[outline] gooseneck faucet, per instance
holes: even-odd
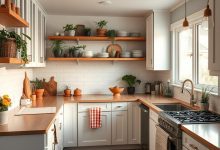
[[[193,106],[196,104],[196,100],[194,98],[194,84],[192,80],[188,79],[184,80],[184,81],[182,85],[182,94],[184,91],[185,83],[188,82],[191,84],[191,93],[190,91],[186,89],[190,95],[191,96],[190,101],[190,105]]]

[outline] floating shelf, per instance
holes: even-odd
[[[22,64],[23,62],[21,59],[15,58],[1,57],[0,58],[0,63],[4,63],[13,64]]]
[[[0,7],[0,24],[7,27],[28,27],[29,25],[29,23],[20,16],[13,11],[9,9],[4,7]]]
[[[49,57],[48,60],[51,61],[143,61],[146,59],[144,58],[61,58]]]
[[[90,36],[49,36],[48,39],[51,40],[68,40],[83,41],[109,41],[112,40],[108,37],[104,37]],[[115,37],[115,41],[145,41],[145,38],[143,37]]]

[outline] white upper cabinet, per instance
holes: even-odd
[[[220,58],[219,60],[220,53],[219,48],[220,50],[220,41],[219,43],[220,35],[220,1],[218,0],[211,0],[210,3],[212,11],[212,17],[209,18],[209,65],[210,75],[219,76],[220,74]]]
[[[169,70],[170,68],[170,29],[170,16],[169,12],[165,11],[154,11],[147,17],[146,22],[146,69],[149,70]]]
[[[46,41],[46,14],[44,10],[41,7],[36,0],[15,0],[16,4],[21,7],[21,15],[28,23],[29,21],[30,26],[26,28],[18,28],[15,30],[19,33],[24,33],[31,37],[31,41],[30,42],[27,38],[26,40],[28,44],[27,47],[27,52],[29,63],[25,65],[27,66],[25,67],[45,67],[45,60],[46,44],[45,39]]]

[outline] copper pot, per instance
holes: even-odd
[[[64,92],[65,96],[64,94],[65,97],[70,97],[71,95],[71,90],[69,89],[65,89]]]
[[[81,96],[81,90],[77,88],[74,90],[74,96]]]

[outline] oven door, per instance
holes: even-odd
[[[167,150],[181,150],[182,149],[181,144],[181,138],[176,137],[171,134],[173,133],[170,133],[164,129],[164,128],[159,125],[158,126],[159,128],[169,135],[167,141]],[[158,140],[157,136],[156,139],[157,140]],[[158,131],[159,130],[155,131],[158,132]],[[164,142],[166,142],[165,140]]]

